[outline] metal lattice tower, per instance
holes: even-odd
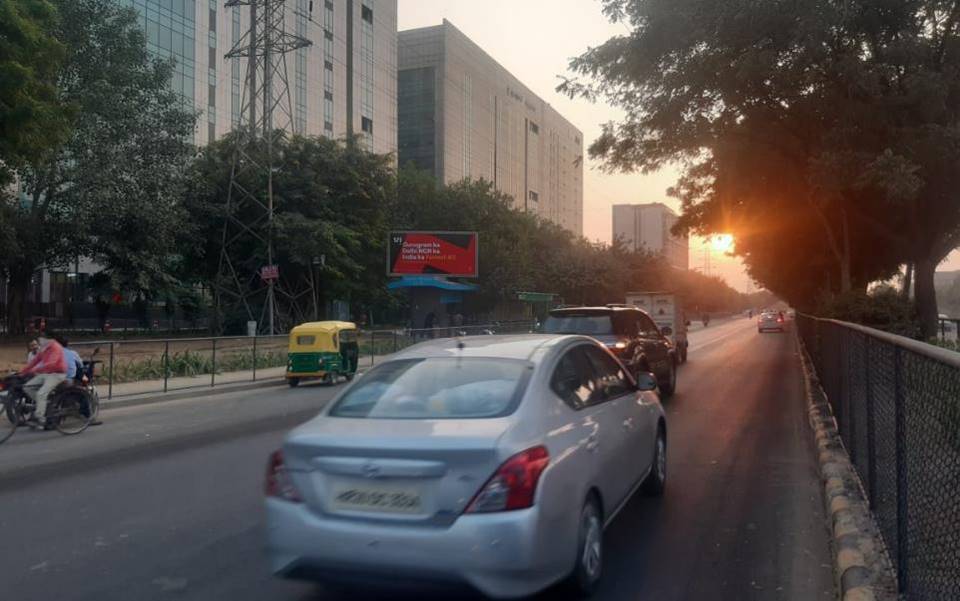
[[[258,272],[257,256],[243,256],[250,245],[265,247],[266,265],[274,265],[273,223],[274,219],[273,162],[274,145],[285,130],[293,128],[293,113],[287,76],[286,54],[312,44],[306,38],[286,32],[285,0],[226,0],[225,7],[249,6],[250,27],[224,57],[244,62],[246,66],[239,123],[235,130],[235,142],[227,200],[217,279],[217,312],[221,317],[224,297],[243,305],[249,320],[255,319],[251,299],[265,294],[259,321],[260,327],[266,320],[266,333],[275,334],[276,323],[278,279],[267,279],[265,285]],[[265,190],[244,185],[253,178],[265,180]]]

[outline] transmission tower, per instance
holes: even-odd
[[[287,75],[286,54],[312,44],[307,38],[286,32],[285,0],[226,0],[226,8],[245,6],[249,8],[249,28],[224,57],[244,63],[246,70],[242,93],[240,120],[234,135],[235,146],[229,183],[217,278],[216,299],[218,316],[222,316],[224,297],[243,306],[249,320],[255,320],[252,298],[264,296],[263,304],[258,321],[261,329],[272,335],[276,330],[278,274],[274,270],[274,203],[273,177],[274,145],[285,130],[293,128],[293,113]],[[249,253],[251,243],[254,249],[265,247],[266,265],[258,252]],[[265,181],[265,186],[249,184]]]

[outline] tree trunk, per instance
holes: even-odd
[[[907,262],[902,287],[900,295],[903,300],[909,300],[913,277],[914,265],[912,262]]]
[[[18,270],[11,273],[9,282],[10,290],[10,295],[8,311],[8,332],[12,335],[20,335],[25,333],[28,317],[26,313],[26,308],[27,298],[33,274],[33,270]]]
[[[852,289],[851,262],[851,257],[849,233],[849,229],[847,215],[845,211],[841,211],[842,249],[840,260],[840,285],[842,294],[849,293]]]
[[[922,339],[927,340],[936,337],[938,330],[938,310],[934,282],[934,278],[937,262],[931,259],[925,258],[915,262],[914,303],[920,322]]]

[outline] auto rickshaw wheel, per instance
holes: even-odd
[[[289,387],[293,388],[298,386],[300,382],[300,378],[288,378],[287,381]]]
[[[322,383],[325,385],[331,386],[335,383],[335,379],[334,374],[330,373],[328,373],[322,378]]]

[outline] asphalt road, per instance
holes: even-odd
[[[228,600],[327,601],[357,599],[306,583],[283,581],[270,576],[262,551],[261,485],[265,459],[291,425],[305,419],[334,393],[332,389],[308,385],[297,389],[264,389],[104,412],[105,425],[76,437],[20,432],[0,449],[0,579],[5,600]],[[810,600],[834,598],[828,539],[805,417],[801,376],[792,335],[757,334],[752,322],[744,318],[693,333],[689,363],[681,369],[678,394],[667,403],[670,433],[668,493],[660,500],[636,497],[607,530],[605,576],[597,598],[607,600]],[[423,591],[369,591],[364,599],[424,599]],[[536,599],[552,599],[553,590]]]

